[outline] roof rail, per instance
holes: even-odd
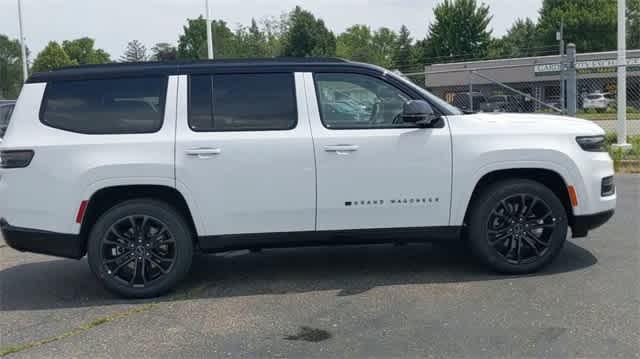
[[[271,58],[231,58],[208,60],[186,60],[164,61],[126,62],[114,62],[102,64],[95,64],[77,65],[65,66],[52,71],[62,70],[99,68],[120,67],[151,66],[157,65],[160,66],[179,66],[183,65],[214,64],[246,64],[267,63],[280,62],[284,63],[288,62],[295,63],[348,63],[349,61],[345,59],[333,57],[273,57]]]

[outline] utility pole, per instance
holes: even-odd
[[[560,99],[561,105],[560,107],[564,114],[566,107],[566,95],[564,74],[565,70],[565,58],[564,29],[564,21],[565,20],[561,19],[560,30],[557,34],[557,39],[560,44]]]
[[[212,29],[210,15],[209,4],[209,0],[206,0],[206,18],[207,24],[206,29],[207,33],[207,37],[208,59],[211,59],[210,60],[214,59],[213,44],[212,33]]]
[[[631,145],[627,143],[627,135],[626,118],[627,104],[626,97],[627,93],[626,64],[626,0],[618,0],[618,60],[617,73],[618,77],[617,92],[617,145],[613,145],[617,148],[620,148],[626,150],[630,149]]]
[[[23,32],[22,10],[21,7],[21,0],[18,0],[18,6],[19,28],[19,32],[21,48],[22,63],[23,71],[23,82],[26,82],[28,75],[28,67],[26,55],[26,51],[25,38]]]

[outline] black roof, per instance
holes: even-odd
[[[266,59],[229,59],[198,61],[161,62],[115,63],[95,65],[86,65],[67,67],[52,71],[35,73],[30,76],[27,83],[87,79],[151,76],[161,76],[219,72],[241,72],[249,70],[263,72],[300,71],[325,71],[349,69],[360,69],[368,72],[372,71],[379,72],[384,70],[376,66],[335,58],[270,58]]]

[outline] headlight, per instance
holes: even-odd
[[[605,136],[603,135],[596,136],[585,136],[577,137],[576,140],[577,142],[584,151],[593,152],[605,152],[608,150],[606,149]]]

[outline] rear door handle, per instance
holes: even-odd
[[[334,152],[338,154],[348,154],[348,153],[357,151],[360,147],[356,145],[329,145],[324,147],[325,151],[328,152]]]
[[[217,148],[192,148],[194,149],[189,149],[184,152],[189,156],[201,158],[209,158],[215,155],[218,155],[222,153],[221,149]]]

